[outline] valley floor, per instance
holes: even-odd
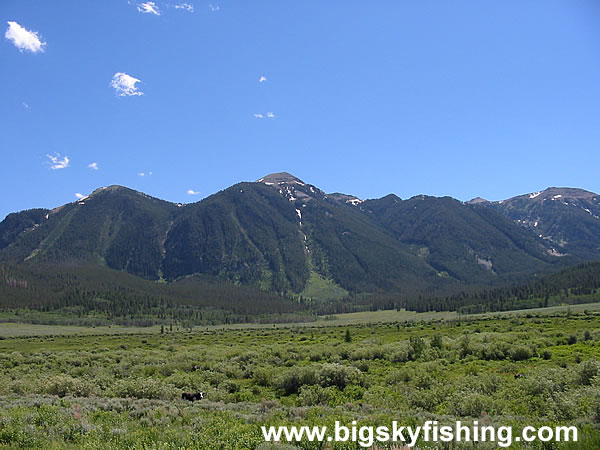
[[[393,311],[344,315],[310,324],[251,327],[201,327],[190,331],[106,328],[85,330],[95,335],[87,335],[72,327],[44,336],[47,329],[15,324],[1,324],[4,336],[0,343],[0,447],[45,448],[236,448],[267,449],[260,425],[331,425],[335,422],[388,425],[395,420],[415,426],[431,419],[445,423],[478,421],[497,426],[535,426],[576,425],[580,430],[578,443],[555,444],[552,448],[599,448],[600,436],[600,303],[563,308],[482,315],[478,317],[423,316]],[[206,392],[206,399],[192,403],[181,400],[181,392]],[[316,443],[301,442],[290,448],[323,448]],[[538,442],[526,448],[548,448]],[[497,448],[479,443],[476,448]],[[338,448],[361,448],[357,444]],[[12,337],[5,331],[13,326]]]
[[[316,321],[285,323],[254,323],[224,324],[193,327],[193,331],[285,328],[334,326],[358,324],[371,324],[396,322],[448,320],[468,320],[486,318],[516,317],[531,315],[551,315],[559,313],[577,313],[585,311],[600,311],[600,303],[590,303],[506,311],[489,313],[460,315],[453,311],[431,312],[424,313],[402,310],[384,310],[338,314],[319,317]],[[52,325],[11,322],[0,323],[0,338],[15,337],[87,335],[136,334],[160,334],[161,326],[138,327],[117,325],[88,327],[80,326]]]

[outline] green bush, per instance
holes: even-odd
[[[490,402],[488,397],[478,393],[470,392],[457,392],[452,398],[449,407],[449,412],[455,416],[464,417],[470,416],[471,417],[480,417],[484,412],[488,412],[490,409]]]
[[[85,380],[64,375],[55,375],[42,382],[40,388],[40,392],[52,395],[56,395],[62,397],[69,395],[76,397],[87,397],[95,393],[95,388],[93,384]]]
[[[432,339],[430,345],[431,347],[439,349],[443,349],[443,340],[441,335],[439,334],[435,334]]]
[[[113,387],[114,394],[119,397],[129,397],[141,399],[162,399],[169,400],[180,397],[181,391],[170,384],[162,382],[163,381],[153,378],[129,378],[131,379],[118,380]]]
[[[507,344],[503,343],[493,343],[484,345],[479,349],[478,353],[480,358],[486,360],[502,360],[506,359],[507,355],[509,354],[509,350]]]
[[[308,406],[327,405],[332,397],[332,393],[331,388],[324,388],[315,384],[310,386],[304,386],[300,389],[299,398],[299,403],[303,406]]]
[[[388,359],[393,363],[404,363],[410,361],[412,356],[412,350],[410,346],[407,342],[402,342],[392,346],[388,347]]]
[[[252,380],[256,385],[266,387],[272,384],[273,377],[272,372],[274,371],[262,367],[255,370],[252,376]]]
[[[276,388],[284,391],[285,395],[297,394],[302,386],[309,385],[314,385],[318,384],[319,379],[316,368],[313,366],[309,366],[300,368],[294,367],[288,370],[278,377],[275,383]]]
[[[582,364],[579,368],[577,379],[577,382],[582,385],[591,385],[593,378],[599,375],[600,371],[600,362],[595,360],[588,360]]]
[[[409,337],[410,349],[410,355],[412,360],[418,359],[426,348],[426,344],[424,339],[413,335]]]
[[[328,363],[322,365],[319,371],[319,382],[322,387],[334,386],[342,390],[349,384],[360,384],[361,380],[361,373],[356,367],[350,366],[346,366],[336,363]]]
[[[348,384],[360,384],[362,380],[361,373],[359,369],[353,366],[347,366],[337,363],[327,363],[320,366],[315,366],[295,367],[288,370],[278,378],[275,384],[277,388],[283,391],[286,395],[297,394],[303,386],[319,385],[322,387],[336,387],[342,391]]]
[[[369,371],[369,362],[365,360],[361,360],[354,362],[352,365],[360,370],[361,372],[366,373]]]
[[[528,347],[520,345],[512,349],[511,348],[509,355],[511,360],[516,362],[517,361],[524,361],[529,359],[533,356],[531,351]]]
[[[231,394],[233,394],[239,392],[240,388],[239,384],[232,380],[227,380],[222,386],[225,390],[227,392]]]
[[[350,354],[350,359],[355,361],[358,360],[369,360],[384,359],[385,356],[384,351],[381,347],[368,346],[362,347],[357,349]]]

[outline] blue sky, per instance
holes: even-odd
[[[175,202],[193,202],[239,181],[253,181],[270,172],[287,171],[329,192],[338,191],[372,199],[393,192],[403,198],[419,194],[449,195],[464,201],[476,196],[497,200],[551,186],[572,186],[600,192],[600,3],[594,0],[417,1],[192,1],[59,1],[1,0],[0,87],[0,145],[5,163],[0,165],[0,218],[13,211],[36,207],[55,207],[101,186],[120,184]]]

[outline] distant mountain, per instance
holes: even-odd
[[[440,198],[421,195],[402,201],[398,197],[391,195],[381,199],[365,201],[360,207],[366,211],[383,227],[391,232],[398,241],[411,246],[420,257],[438,271],[453,279],[466,283],[492,283],[501,279],[509,279],[542,271],[549,265],[553,264],[556,258],[551,257],[544,242],[517,226],[509,220],[492,210],[475,205],[466,205],[449,197]]]
[[[291,290],[297,292],[301,290],[308,277],[308,269],[305,263],[305,251],[296,213],[287,200],[264,183],[240,183],[207,198],[200,202],[183,207],[174,215],[165,244],[165,253],[163,262],[164,274],[167,279],[175,279],[182,276],[199,273],[225,277],[240,283],[255,283],[277,292]]]
[[[176,205],[121,186],[110,186],[98,189],[88,196],[77,201],[52,210],[32,210],[10,215],[0,224],[0,240],[5,242],[0,253],[1,260],[6,262],[61,263],[78,261],[96,263],[146,278],[156,279],[160,277],[165,241],[171,218],[176,209]]]
[[[255,182],[239,183],[195,203],[183,205],[167,202],[121,186],[99,188],[87,197],[51,210],[37,209],[11,214],[0,224],[0,262],[26,267],[75,266],[97,266],[123,271],[142,278],[173,283],[198,275],[236,285],[254,286],[273,293],[325,300],[343,297],[350,294],[391,292],[405,296],[454,290],[467,286],[487,286],[516,281],[574,263],[600,257],[599,207],[595,194],[569,189],[549,190],[500,202],[490,202],[480,199],[465,203],[446,197],[416,196],[405,201],[392,194],[379,199],[363,200],[351,195],[339,193],[328,194],[288,173],[269,174]]]
[[[545,240],[555,255],[574,255],[586,259],[600,258],[600,195],[580,189],[551,187],[542,191],[518,196],[500,202],[488,202],[487,205],[524,227],[541,239]]]
[[[8,246],[24,231],[33,229],[43,222],[51,211],[46,209],[32,209],[16,213],[9,214],[0,225],[0,249],[6,248]]]
[[[466,202],[466,204],[477,204],[486,203],[489,201],[485,199],[480,197],[476,197]]]
[[[270,290],[278,292],[292,291],[301,294],[309,283],[329,280],[344,289],[363,291],[389,289],[428,278],[435,279],[437,273],[407,248],[350,205],[331,199],[319,189],[288,174],[275,174],[264,177],[259,182],[237,184],[198,203],[186,206],[175,217],[165,245],[164,275],[171,279],[198,272],[227,277],[241,283],[256,283]]]

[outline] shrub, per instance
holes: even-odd
[[[225,374],[211,370],[207,370],[202,372],[201,376],[204,381],[208,383],[213,387],[217,387],[227,379],[227,377]]]
[[[312,386],[303,386],[300,390],[299,401],[302,406],[306,406],[327,405],[331,398],[331,388],[325,388],[318,386],[310,385]]]
[[[312,351],[309,356],[309,360],[313,362],[318,362],[322,360],[323,358],[323,353],[319,351]]]
[[[407,343],[402,343],[394,347],[390,350],[388,358],[392,363],[403,363],[407,362],[411,360],[411,349]]]
[[[510,359],[513,361],[522,361],[530,359],[532,357],[532,353],[530,349],[528,347],[524,346],[518,346],[510,350]]]
[[[434,385],[436,380],[434,376],[431,372],[422,370],[417,370],[414,375],[413,380],[414,385],[419,389],[430,389]]]
[[[301,367],[303,368],[294,367],[288,370],[280,376],[276,382],[276,387],[284,391],[285,395],[297,394],[302,386],[307,385],[314,385],[318,384],[318,377],[317,372],[314,366]]]
[[[319,373],[319,381],[322,387],[335,386],[342,390],[349,384],[360,384],[361,379],[360,372],[356,367],[342,365],[335,363],[329,363],[321,366]]]
[[[232,394],[240,391],[240,387],[235,381],[231,380],[227,380],[222,386],[228,393]]]
[[[588,360],[579,367],[577,379],[578,383],[582,385],[591,385],[593,378],[597,376],[600,372],[600,362],[593,360]]]
[[[600,422],[600,394],[597,393],[594,397],[591,406],[592,416],[594,421],[596,422]]]
[[[452,398],[452,400],[449,406],[450,413],[454,415],[463,417],[467,416],[474,417],[479,417],[490,408],[490,403],[489,398],[479,393],[467,392],[457,392]]]
[[[545,395],[549,397],[556,390],[558,390],[558,387],[554,385],[553,381],[545,376],[533,376],[525,379],[522,385],[522,388],[525,394],[534,396]]]
[[[410,350],[411,360],[415,360],[419,358],[423,352],[426,346],[424,339],[416,336],[410,336],[409,340],[410,346]]]
[[[371,360],[382,359],[385,357],[384,353],[385,353],[383,348],[379,346],[366,346],[357,349],[353,351],[350,355],[350,360]]]
[[[179,397],[181,391],[171,385],[154,378],[132,378],[130,379],[118,380],[116,384],[112,388],[117,397],[127,397],[153,399],[173,399]]]
[[[434,348],[443,349],[443,343],[442,336],[439,334],[437,334],[433,336],[430,346]]]
[[[257,385],[266,387],[272,384],[273,377],[272,376],[272,371],[266,368],[261,367],[255,370],[252,376],[253,382]]]
[[[509,352],[507,346],[502,343],[494,343],[488,344],[480,348],[479,353],[480,358],[486,360],[504,360]]]
[[[173,386],[181,389],[187,391],[192,391],[205,390],[204,383],[197,377],[190,373],[181,371],[176,371],[174,374],[165,379],[166,382]]]
[[[62,397],[69,395],[76,397],[88,397],[89,395],[94,393],[94,386],[87,381],[75,378],[65,375],[57,375],[49,378],[42,384],[41,391],[46,394],[55,395]]]
[[[349,399],[354,401],[356,400],[360,400],[362,399],[365,392],[365,388],[361,386],[355,385],[348,385],[344,390],[344,396]]]
[[[365,373],[369,371],[369,365],[368,361],[364,360],[360,360],[353,363],[353,366],[357,368],[362,372]]]
[[[473,353],[473,348],[472,350],[470,339],[468,335],[464,335],[460,343],[460,357],[464,359],[465,358]]]
[[[414,408],[419,408],[430,412],[434,412],[444,400],[448,396],[448,392],[443,389],[442,387],[436,386],[436,388],[429,390],[423,390],[417,389],[408,391],[407,399],[410,406]]]
[[[411,374],[406,370],[392,370],[386,375],[385,382],[390,385],[394,385],[408,382],[412,380]]]

